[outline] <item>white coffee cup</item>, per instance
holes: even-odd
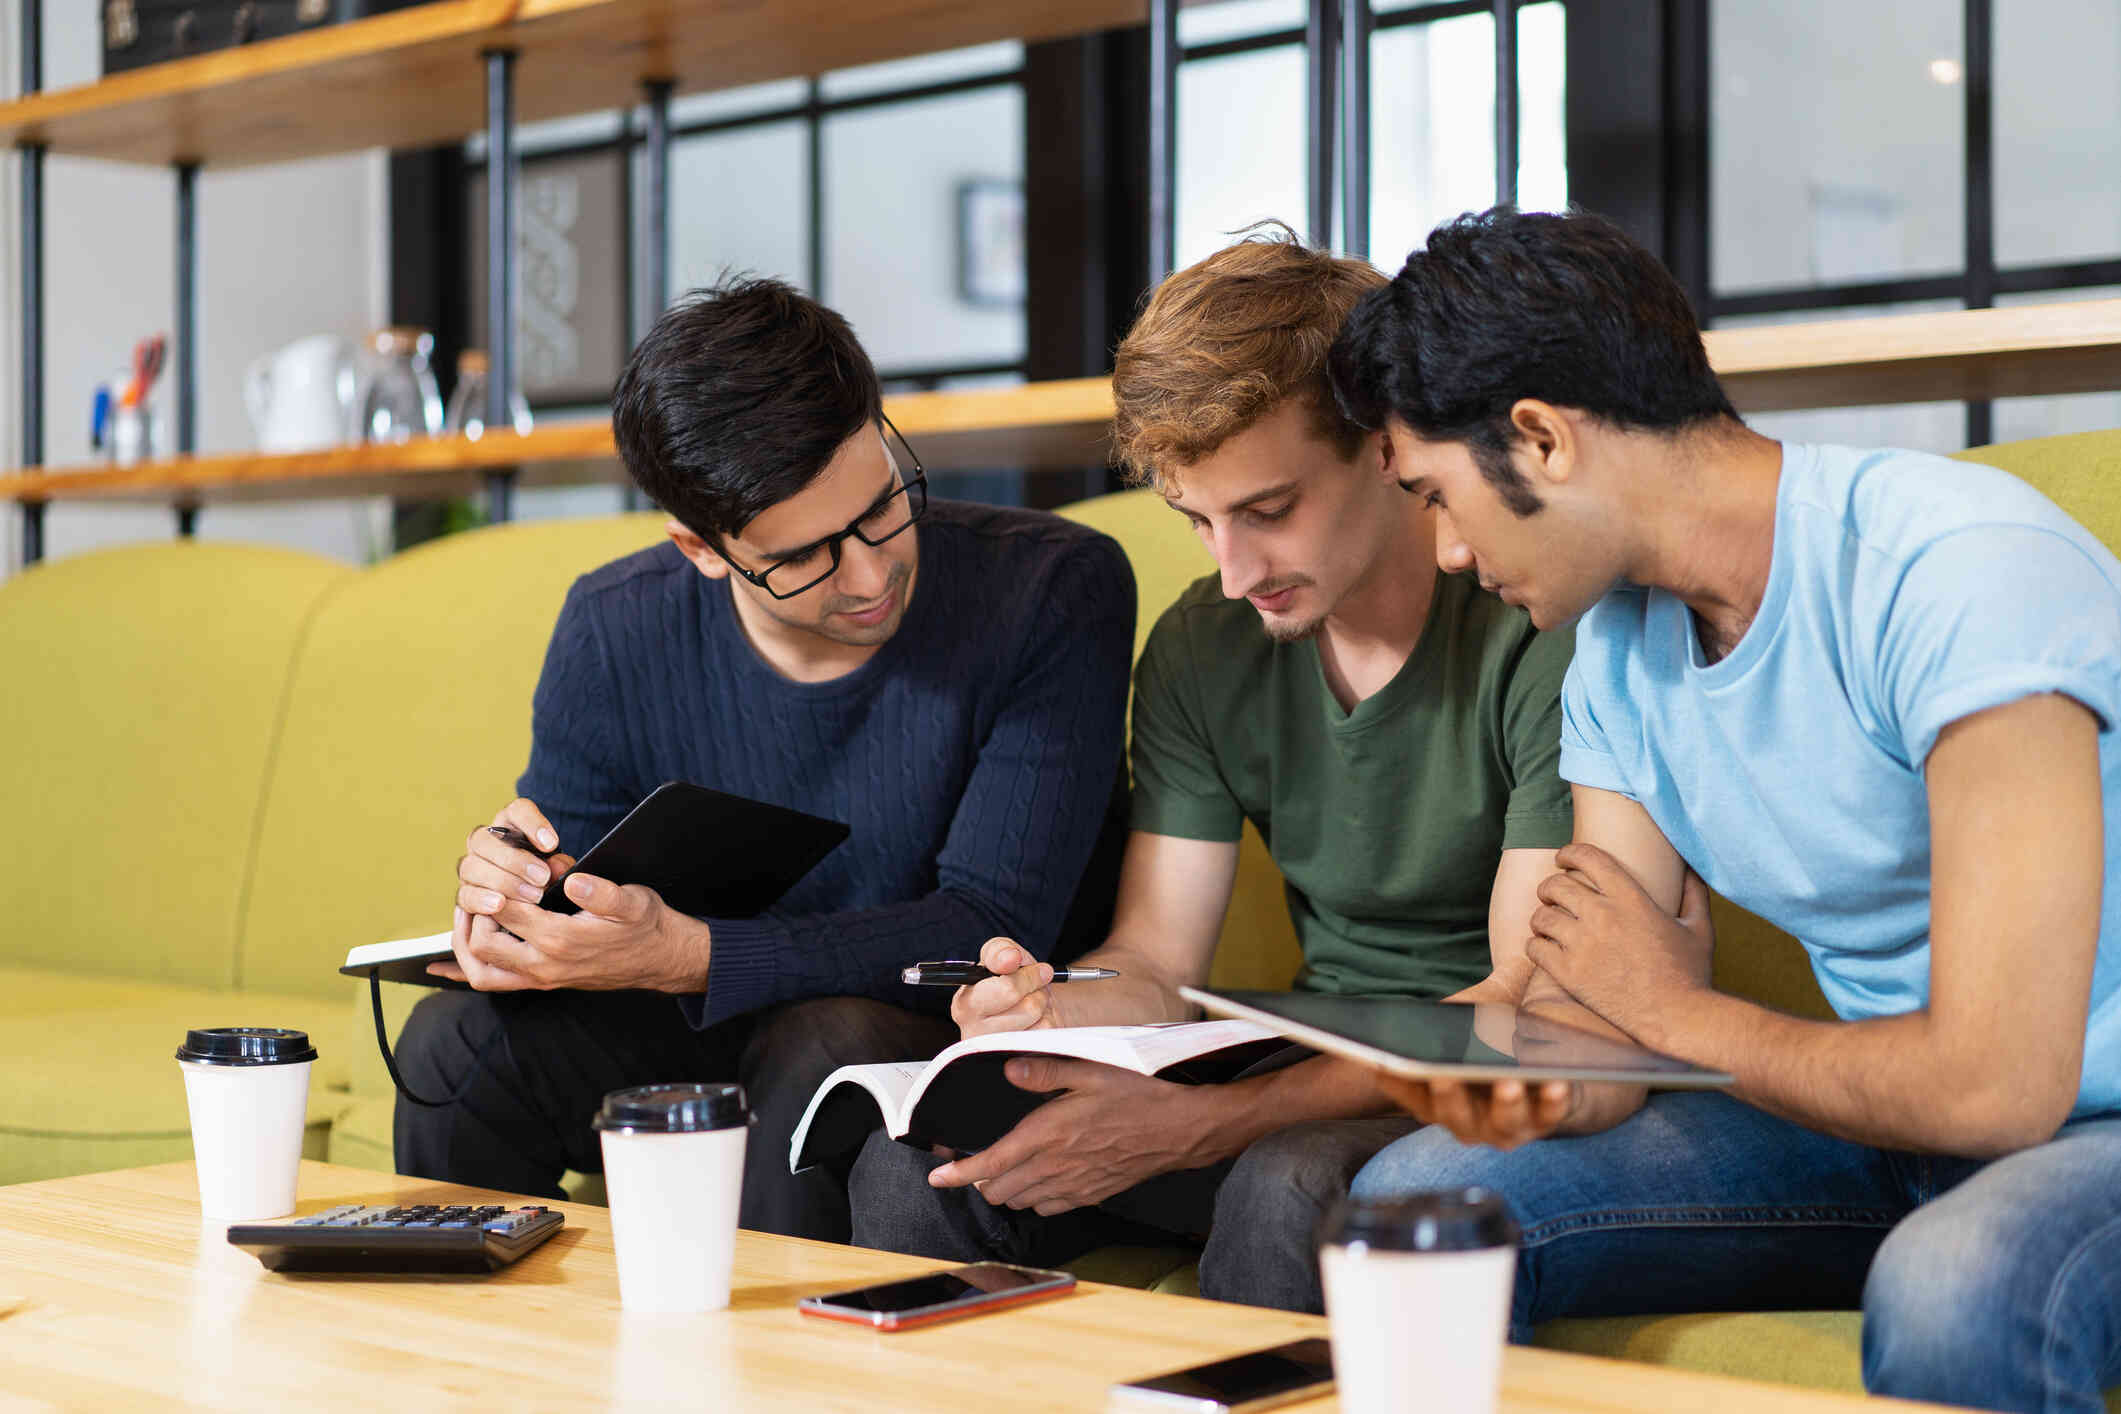
[[[1415,1195],[1386,1202],[1345,1201],[1329,1216],[1321,1231],[1321,1269],[1340,1407],[1350,1414],[1408,1414],[1419,1409],[1475,1414],[1496,1409],[1517,1258],[1518,1232],[1502,1200],[1490,1191],[1472,1188]]]
[[[623,1309],[635,1312],[691,1313],[728,1307],[749,1114],[742,1088],[735,1084],[665,1084],[611,1092],[592,1122],[599,1131]]]
[[[244,1221],[282,1217],[295,1212],[297,1178],[302,1151],[310,1073],[317,1054],[305,1032],[277,1028],[227,1027],[190,1030],[176,1054],[185,1082],[202,1215],[213,1220]]]

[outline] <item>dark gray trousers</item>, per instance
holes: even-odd
[[[944,1160],[875,1132],[857,1159],[849,1183],[855,1244],[959,1261],[993,1259],[1050,1267],[1110,1243],[1200,1242],[1201,1292],[1213,1299],[1315,1313],[1324,1310],[1316,1259],[1316,1229],[1327,1208],[1347,1193],[1355,1175],[1376,1152],[1419,1126],[1408,1116],[1298,1124],[1266,1136],[1231,1162],[1160,1175],[1097,1206],[1050,1217],[988,1204],[973,1188],[932,1189],[925,1176]]]
[[[394,1120],[395,1166],[403,1174],[551,1198],[564,1197],[558,1182],[565,1171],[601,1172],[600,1140],[588,1123],[608,1091],[652,1083],[739,1081],[755,1116],[747,1145],[739,1223],[754,1230],[843,1242],[850,1236],[845,1163],[790,1175],[787,1155],[793,1130],[816,1087],[835,1069],[845,1064],[926,1059],[957,1038],[951,1022],[861,998],[834,998],[788,1003],[695,1032],[670,996],[644,992],[493,992],[439,991],[416,1006],[395,1048],[401,1071],[412,1090],[429,1098],[464,1092],[443,1109],[421,1108],[399,1096]]]

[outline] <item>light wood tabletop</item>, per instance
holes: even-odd
[[[0,1402],[102,1410],[171,1402],[222,1407],[572,1409],[617,1404],[745,1410],[862,1411],[1101,1410],[1109,1384],[1325,1331],[1323,1319],[1088,1284],[1069,1296],[931,1328],[888,1335],[798,1316],[798,1296],[934,1269],[925,1259],[749,1233],[740,1235],[730,1311],[682,1318],[622,1314],[606,1209],[563,1203],[567,1228],[510,1267],[489,1276],[330,1276],[269,1273],[198,1216],[190,1163],[0,1187]],[[1503,1410],[1521,1414],[1713,1409],[1720,1414],[1803,1414],[1857,1407],[1859,1399],[1513,1346],[1506,1352]],[[464,1201],[493,1194],[307,1162],[301,1175],[301,1212],[344,1202]],[[1333,1410],[1330,1396],[1294,1408]]]

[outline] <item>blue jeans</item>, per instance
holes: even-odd
[[[1991,1162],[1879,1150],[1818,1134],[1718,1093],[1655,1094],[1641,1112],[1601,1135],[1548,1139],[1508,1153],[1460,1144],[1441,1128],[1425,1128],[1386,1148],[1359,1173],[1352,1192],[1370,1198],[1459,1185],[1483,1185],[1505,1196],[1523,1231],[1510,1338],[1525,1342],[1536,1324],[1555,1317],[1771,1309],[1863,1309],[1863,1380],[1872,1393],[1998,1409],[2095,1414],[2105,1385],[2121,1382],[2121,1117],[2071,1124],[2048,1143]]]

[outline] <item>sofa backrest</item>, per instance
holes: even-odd
[[[358,572],[318,556],[256,546],[180,541],[97,551],[32,567],[0,589],[0,735],[8,761],[0,826],[0,964],[219,987],[235,982],[237,924],[261,795],[297,645],[324,596]]]
[[[289,680],[283,736],[263,798],[253,878],[241,921],[237,979],[246,987],[337,998],[349,984],[334,972],[349,946],[447,930],[454,897],[453,865],[469,832],[509,800],[528,755],[532,694],[563,595],[577,576],[660,539],[663,516],[639,514],[515,524],[467,532],[413,549],[339,584],[320,607]]]

